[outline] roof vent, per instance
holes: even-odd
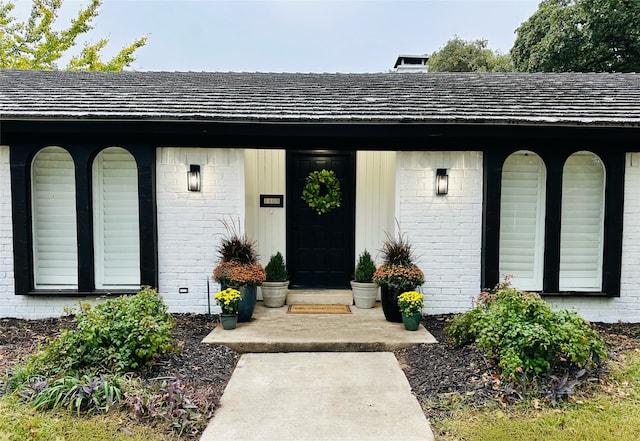
[[[396,61],[394,66],[395,72],[404,73],[424,73],[428,72],[428,66],[427,62],[429,58],[427,55],[399,55]]]

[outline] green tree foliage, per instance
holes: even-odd
[[[509,55],[493,51],[487,47],[488,43],[486,40],[465,41],[455,35],[440,49],[432,54],[428,62],[430,71],[437,72],[502,72],[513,71],[513,66]]]
[[[54,70],[59,68],[57,62],[77,45],[77,38],[93,29],[92,21],[98,16],[102,0],[90,0],[89,5],[79,11],[67,29],[56,30],[56,22],[63,0],[33,0],[30,16],[26,21],[20,22],[11,14],[16,2],[0,0],[0,68],[30,69],[37,70]],[[103,61],[100,57],[100,52],[108,43],[108,39],[102,39],[95,43],[86,43],[79,54],[72,56],[65,68],[69,70],[81,70],[120,71],[129,66],[135,61],[134,52],[146,43],[147,37],[142,37],[121,49],[111,60]]]
[[[640,72],[640,0],[545,0],[540,3],[538,10],[516,30],[517,36],[511,53],[515,67],[518,71],[544,72]]]

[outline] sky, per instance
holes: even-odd
[[[487,39],[489,48],[507,53],[515,41],[515,29],[536,11],[539,0],[387,0],[323,1],[291,0],[287,1],[257,0],[104,0],[95,28],[86,36],[93,42],[106,37],[110,42],[104,52],[105,59],[143,34],[148,36],[147,44],[136,52],[137,61],[130,67],[135,70],[154,71],[317,72],[384,72],[390,70],[399,54],[431,54],[456,35],[465,40]],[[57,23],[64,28],[87,0],[65,0]],[[31,0],[14,0],[17,5],[14,15],[22,19],[28,18]]]

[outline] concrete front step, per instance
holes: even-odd
[[[352,314],[286,314],[287,307],[275,308],[265,308],[261,302],[257,303],[252,321],[238,324],[235,330],[223,330],[219,325],[204,339],[202,343],[225,345],[241,353],[252,352],[356,352],[391,351],[424,343],[436,343],[435,338],[421,325],[418,331],[406,331],[402,323],[386,322],[379,301],[373,309],[360,309],[352,305]]]
[[[353,304],[353,296],[351,290],[341,289],[343,290],[337,289],[308,290],[302,289],[298,290],[294,289],[290,289],[288,292],[286,302],[287,305],[296,304],[328,304],[351,305]]]

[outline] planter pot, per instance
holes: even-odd
[[[235,329],[237,324],[238,319],[238,315],[236,314],[225,314],[223,313],[220,318],[221,325],[224,330],[228,330]]]
[[[242,297],[238,305],[238,322],[246,322],[250,321],[255,308],[256,303],[257,299],[257,287],[253,286],[244,286],[239,288],[234,288],[240,291]],[[227,284],[220,287],[224,290],[224,289],[228,288]]]
[[[384,314],[387,321],[402,323],[402,316],[398,304],[398,296],[403,292],[415,290],[415,287],[393,288],[382,284],[381,289],[381,301]]]
[[[265,307],[276,308],[284,306],[288,290],[289,281],[285,281],[281,282],[265,282],[261,285],[261,289],[263,301]]]
[[[361,282],[351,281],[351,284],[355,306],[359,308],[365,309],[374,308],[378,291],[378,286],[373,283],[367,283]]]
[[[416,331],[419,327],[422,318],[422,314],[418,311],[417,313],[409,314],[402,313],[402,321],[404,325],[406,330],[412,331]]]

